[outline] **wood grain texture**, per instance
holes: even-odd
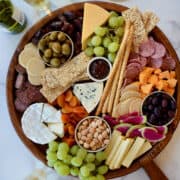
[[[16,131],[20,138],[30,151],[40,160],[46,164],[45,151],[47,146],[38,145],[30,141],[24,134],[21,127],[21,115],[16,110],[14,104],[14,84],[16,72],[15,71],[15,66],[18,62],[18,58],[19,52],[23,49],[25,44],[29,42],[35,33],[43,26],[48,22],[56,17],[61,13],[67,10],[75,10],[82,9],[84,3],[74,3],[76,4],[69,5],[59,9],[53,12],[48,16],[45,17],[29,29],[25,34],[17,47],[15,52],[10,63],[6,81],[7,83],[6,88],[7,98],[7,102],[10,116],[14,127]],[[172,124],[169,126],[169,130],[167,135],[165,139],[154,146],[151,150],[141,157],[134,161],[130,168],[122,168],[118,170],[113,171],[109,171],[109,172],[106,176],[107,179],[123,176],[136,170],[144,165],[148,163],[158,155],[168,143],[172,137],[174,132],[176,129],[180,119],[180,109],[178,109],[176,117]],[[168,51],[171,56],[176,59],[177,65],[176,70],[178,82],[178,86],[177,87],[176,92],[180,92],[180,66],[177,55],[175,51],[167,38],[161,30],[157,26],[152,32],[152,36],[158,41],[164,44]],[[114,10],[120,12],[127,9],[126,7],[111,3],[103,2],[92,2],[91,2],[99,5],[109,10]],[[177,102],[177,106],[180,107],[180,93],[177,93],[176,96]]]

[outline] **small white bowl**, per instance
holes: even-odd
[[[111,129],[109,125],[106,121],[106,119],[105,121],[102,117],[96,116],[87,116],[87,117],[83,119],[80,121],[79,122],[76,126],[75,131],[75,140],[78,145],[79,146],[84,149],[88,151],[89,152],[94,152],[92,153],[98,152],[104,150],[107,146],[108,144],[103,147],[100,148],[94,151],[93,150],[89,150],[83,147],[79,142],[77,135],[79,127],[84,121],[88,119],[92,119],[92,122],[94,118],[99,119],[101,119],[106,125],[109,130],[109,141],[111,138]]]
[[[88,64],[87,69],[87,73],[90,79],[96,82],[103,82],[107,80],[111,71],[112,67],[112,65],[108,59],[104,57],[96,57],[92,58]],[[106,62],[109,66],[109,73],[105,78],[101,79],[97,79],[91,75],[90,71],[90,67],[91,65],[94,61],[98,61],[96,60],[102,60]]]
[[[145,97],[141,106],[141,114],[144,115],[143,110],[144,103],[145,103],[147,99],[155,94],[159,94],[159,93],[163,94],[167,96],[176,104],[176,108],[174,117],[166,123],[162,125],[156,125],[151,123],[147,120],[146,124],[148,124],[148,125],[153,127],[166,126],[170,125],[174,120],[175,116],[176,118],[177,110],[177,104],[175,98],[166,92],[162,91],[155,91],[151,93]]]

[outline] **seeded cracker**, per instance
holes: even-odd
[[[143,20],[146,31],[148,34],[151,30],[152,32],[152,30],[156,25],[159,21],[160,20],[157,15],[150,11],[146,11],[145,13],[144,11],[142,18],[143,16]]]
[[[48,101],[49,102],[53,102],[59,95],[63,93],[69,88],[76,82],[86,80],[90,79],[89,78],[86,72],[85,72],[79,76],[75,77],[77,78],[73,80],[75,81],[68,82],[70,83],[65,87],[60,86],[55,88],[51,88],[43,87],[40,91],[43,95]]]
[[[79,76],[86,71],[87,66],[90,59],[90,58],[86,56],[84,52],[82,52],[71,60],[63,65],[63,66],[57,69],[58,68],[49,68],[43,71],[42,75],[41,76],[41,82],[43,86],[43,87],[54,88],[58,87],[62,87],[66,88],[70,82],[74,82],[78,76]]]
[[[133,42],[133,47],[135,52],[138,52],[139,46],[143,41],[147,40],[147,34],[145,29],[144,24],[140,11],[136,8],[132,8],[122,12],[122,14],[126,21],[129,21],[133,23],[134,27],[134,32],[133,37],[134,35]]]

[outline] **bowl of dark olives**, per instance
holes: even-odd
[[[51,31],[43,36],[38,43],[38,47],[39,53],[42,58],[44,62],[47,66],[55,68],[59,67],[67,61],[71,59],[73,55],[74,51],[74,45],[72,39],[65,33],[61,31]]]
[[[176,114],[176,102],[173,96],[172,96],[165,92],[161,91],[156,91],[154,92],[153,92],[145,98],[142,104],[142,114],[146,116],[147,118],[147,124],[151,126],[162,126],[171,124]]]

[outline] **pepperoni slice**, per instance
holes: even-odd
[[[155,59],[151,58],[150,61],[150,66],[154,68],[160,68],[162,66],[163,60],[164,59],[160,58]]]
[[[165,45],[161,45],[163,44],[157,42],[153,42],[155,50],[154,54],[151,56],[154,60],[155,59],[161,58],[166,54],[166,50],[164,46]]]
[[[176,66],[176,61],[171,57],[167,57],[163,59],[163,62],[161,68],[164,70],[174,70]]]
[[[139,50],[139,54],[144,57],[148,57],[153,55],[155,51],[155,47],[154,44],[152,40],[149,40],[145,42],[140,45]]]
[[[135,62],[130,63],[127,67],[127,69],[132,67],[137,68],[140,72],[142,69],[142,65],[138,62],[139,63]]]
[[[131,52],[129,56],[129,59],[135,59],[139,58],[139,54],[134,52]]]
[[[144,67],[146,66],[148,62],[147,58],[143,57],[140,57],[140,62],[143,68]]]
[[[133,80],[128,78],[125,78],[123,82],[123,86],[121,87],[124,87],[133,82]]]
[[[140,70],[135,67],[130,67],[126,69],[125,76],[126,78],[134,80],[135,78],[136,80],[136,78],[139,74],[140,71],[138,71]]]

